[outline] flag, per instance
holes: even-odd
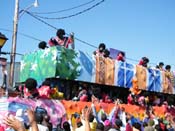
[[[116,59],[115,64],[115,85],[122,87],[124,87],[128,88],[132,87],[132,80],[134,76],[135,72],[135,68],[134,65],[130,64],[126,62],[117,61]]]
[[[79,50],[78,55],[78,59],[80,64],[79,71],[80,69],[80,74],[77,79],[81,81],[84,81],[91,82],[92,77],[92,73],[93,67],[94,66],[92,61],[92,57],[91,57],[86,53],[83,52]]]
[[[148,84],[147,90],[150,91],[161,92],[161,74],[160,70],[159,70],[148,68],[148,79],[147,83],[148,81],[147,86]]]

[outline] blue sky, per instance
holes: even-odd
[[[91,10],[77,16],[71,18],[59,20],[43,20],[58,28],[64,28],[67,33],[74,32],[76,37],[93,45],[97,47],[99,43],[104,42],[108,48],[113,48],[125,51],[127,57],[135,60],[139,60],[142,56],[146,56],[150,59],[150,63],[157,63],[162,61],[166,64],[172,65],[172,68],[175,69],[175,22],[175,0],[105,0],[103,3],[96,7]],[[56,29],[51,28],[35,19],[26,13],[19,19],[18,31],[22,33],[30,35],[41,40],[48,41],[51,37],[55,35]],[[13,30],[13,20],[14,14],[15,0],[1,0],[0,17],[1,18],[0,25],[0,32],[6,35],[9,39],[6,43],[2,49],[2,51],[11,52],[12,36],[12,32],[5,31],[4,29]],[[39,7],[36,8],[32,7],[27,11],[36,12],[46,12],[57,11],[73,7],[90,1],[92,0],[39,0]],[[23,36],[18,33],[17,46],[16,52],[23,54],[31,52],[38,49],[38,43],[40,42]],[[70,15],[83,10],[102,0],[95,0],[95,1],[87,5],[77,9],[65,12],[49,15],[42,15],[48,17],[58,17]],[[76,40],[75,43],[77,49],[91,54],[95,49]],[[20,0],[20,9],[24,9],[30,5],[35,1],[33,0]],[[17,56],[15,61],[20,61],[21,56]],[[126,60],[132,63],[137,63],[128,59]],[[11,59],[7,56],[8,60]]]

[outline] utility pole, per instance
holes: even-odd
[[[9,83],[10,87],[13,87],[14,77],[15,62],[16,50],[17,37],[18,25],[19,6],[19,0],[15,0],[15,11],[13,23],[13,32],[12,41],[12,45],[10,59],[10,68]]]

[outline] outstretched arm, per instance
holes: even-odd
[[[73,32],[70,34],[71,44],[72,42],[71,47],[73,49],[75,49],[74,37],[74,33]]]
[[[26,131],[24,126],[22,122],[21,122],[13,116],[11,114],[9,117],[8,115],[5,119],[4,117],[4,123],[12,128],[16,131]]]
[[[85,131],[90,131],[91,129],[90,128],[89,117],[92,110],[91,108],[84,108],[83,111],[83,113],[85,121]]]
[[[32,131],[39,131],[36,120],[35,119],[35,115],[33,110],[29,109],[28,108],[27,112],[30,125],[32,129]]]
[[[91,99],[92,103],[91,106],[92,112],[98,124],[99,122],[99,121],[96,110],[94,103],[95,104],[96,101],[97,103],[97,98],[94,97],[96,96],[92,96]]]

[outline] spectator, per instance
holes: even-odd
[[[85,88],[80,86],[79,88],[78,99],[81,101],[87,101],[88,100],[87,91],[88,90],[84,89]]]
[[[45,41],[41,41],[38,45],[38,48],[43,50],[47,48],[48,48],[47,43]]]
[[[112,128],[111,122],[109,120],[105,120],[104,123],[104,131],[108,131],[111,127]]]
[[[12,128],[16,131],[26,131],[26,130],[22,122],[16,118],[12,115],[10,115],[4,118],[4,123],[11,127]],[[39,129],[36,122],[34,112],[30,109],[28,109],[27,112],[28,117],[31,128],[30,130],[33,131],[39,131]]]
[[[91,127],[90,129],[89,117],[91,113],[92,109],[91,111],[91,108],[84,108],[82,113],[84,117],[85,123],[85,131],[90,131]]]
[[[108,131],[120,131],[120,127],[122,127],[122,121],[120,119],[116,119],[114,124],[113,127]]]
[[[50,98],[51,90],[50,84],[51,85],[49,80],[45,80],[42,84],[40,88],[38,88],[39,97],[42,98]]]
[[[2,57],[0,57],[0,79],[3,81],[0,81],[0,87],[6,89],[7,89],[7,78],[8,74],[6,66],[7,66],[7,59]],[[1,71],[1,69],[2,69],[2,70]]]
[[[64,131],[71,131],[70,125],[69,122],[65,121],[63,124],[63,127]]]
[[[160,126],[161,125],[155,125],[155,131],[163,131]]]
[[[106,48],[106,45],[104,43],[100,43],[98,49],[92,53],[95,55],[98,56],[104,56],[104,52]]]
[[[123,107],[122,106],[118,112],[118,115],[120,119],[122,122],[123,127],[126,127],[126,117],[125,108]]]
[[[103,131],[105,127],[104,127],[103,123],[97,123],[96,130],[97,131]]]
[[[147,127],[148,125],[148,123],[147,122],[143,122],[143,128]]]
[[[131,118],[132,117],[128,112],[126,115],[126,131],[132,131]]]
[[[101,117],[101,121],[104,125],[104,123],[107,119],[107,115],[104,113],[102,113]]]
[[[32,78],[28,78],[25,82],[25,87],[24,85],[23,89],[21,89],[24,93],[24,97],[27,98],[37,98],[39,95],[37,88],[37,81],[36,80]]]
[[[42,124],[47,127],[48,127],[49,131],[52,131],[52,123],[50,123],[50,116],[48,114],[44,114],[43,119],[43,120]]]
[[[159,127],[162,129],[160,130],[164,130],[162,131],[166,130],[166,127],[164,123],[163,124],[163,119],[162,118],[158,119],[159,125]]]
[[[31,128],[29,128],[33,131],[39,131],[39,128],[38,128],[36,120],[34,111],[30,109],[28,109],[27,112],[28,117],[30,125]]]
[[[73,39],[74,35],[73,32],[69,37],[65,36],[65,30],[63,29],[58,29],[56,35],[56,37],[55,38],[51,38],[49,41],[49,45],[52,46],[58,46],[56,45],[62,46],[66,48],[70,47],[69,46],[70,43],[72,45],[72,49],[74,49],[74,41],[73,43],[74,39],[73,41],[74,37]]]
[[[104,102],[107,103],[112,103],[113,102],[110,96],[108,95],[106,95],[105,98]]]
[[[141,131],[141,124],[137,122],[133,124],[133,131]]]
[[[148,127],[147,125],[144,129],[144,131],[154,131],[154,127],[153,129],[154,124],[154,120],[150,119],[148,123]]]
[[[22,122],[13,116],[11,114],[9,117],[8,115],[5,119],[4,117],[4,123],[9,126],[16,131],[26,131],[24,126]]]
[[[89,126],[90,130],[86,130],[89,131],[95,131],[96,129],[97,122],[95,121],[94,120],[94,116],[92,112],[92,108],[85,107],[82,112],[84,119],[80,120],[82,121],[82,126],[76,129],[76,131],[82,131],[83,130],[84,131],[87,127],[85,126]],[[89,114],[84,114],[87,113]],[[87,115],[89,116],[86,116]]]
[[[6,94],[6,89],[1,86],[0,87],[0,98],[5,96]]]
[[[42,124],[44,117],[43,119],[43,114],[39,113],[35,113],[35,116],[37,124],[39,131],[42,131],[40,130],[45,131],[49,131],[49,128],[46,126]],[[33,131],[31,128],[30,131]]]

